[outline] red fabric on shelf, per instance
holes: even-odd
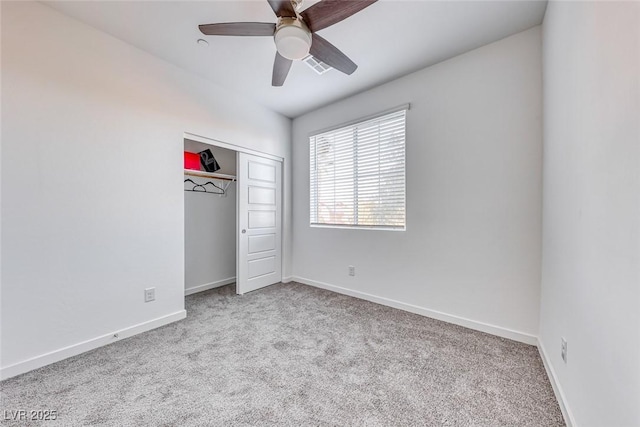
[[[184,151],[184,169],[199,170],[200,170],[200,157],[198,153],[192,153]]]

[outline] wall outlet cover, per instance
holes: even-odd
[[[155,287],[151,287],[153,288],[147,288],[144,290],[145,302],[150,302],[155,300]]]

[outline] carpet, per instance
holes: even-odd
[[[186,297],[186,319],[0,382],[1,411],[49,409],[57,411],[57,419],[40,425],[89,426],[251,426],[255,425],[374,426],[554,426],[565,425],[536,347],[301,284],[277,284],[239,297],[231,285]],[[4,420],[1,425],[25,425]]]

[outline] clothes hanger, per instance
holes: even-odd
[[[202,193],[222,195],[226,194],[226,191],[211,181],[207,181],[207,182],[203,184],[199,184],[195,182],[191,179],[188,178],[184,180],[184,183],[190,183],[194,186],[190,189],[185,189],[185,191],[198,192]],[[211,191],[205,186],[210,185],[216,189],[221,191]]]

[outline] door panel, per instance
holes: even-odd
[[[276,179],[276,167],[272,165],[265,164],[260,161],[257,162],[249,160],[248,163],[248,176],[250,180],[257,181],[263,181],[271,183],[275,183]]]
[[[272,274],[275,269],[275,257],[267,257],[254,260],[248,262],[248,274],[250,278],[258,278],[261,276]]]
[[[250,187],[248,195],[249,203],[252,204],[263,204],[274,205],[276,198],[276,193],[275,189],[271,188],[257,187]]]
[[[238,158],[238,242],[237,291],[240,295],[281,281],[281,226],[282,192],[281,183],[282,163],[277,161],[243,153],[239,153]]]
[[[250,229],[263,228],[274,228],[276,225],[276,213],[268,211],[248,211],[248,226]]]
[[[258,252],[262,252],[270,250],[275,250],[275,234],[268,234],[270,235],[250,236],[248,238],[248,247],[249,245],[248,253],[253,254]]]

